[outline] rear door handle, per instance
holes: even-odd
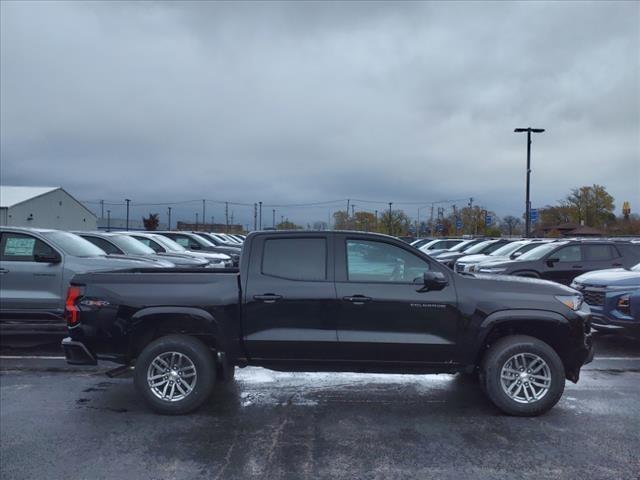
[[[352,303],[355,305],[361,305],[372,300],[372,298],[367,296],[361,295],[354,295],[352,296],[347,296],[343,297],[344,300]]]
[[[260,301],[264,303],[274,303],[279,300],[282,299],[282,295],[272,294],[264,294],[262,295],[254,295],[253,298],[255,300]]]

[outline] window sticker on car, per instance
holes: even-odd
[[[35,238],[14,238],[8,237],[6,243],[4,253],[4,255],[11,256],[32,256],[34,251],[35,243]]]

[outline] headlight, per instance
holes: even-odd
[[[581,308],[583,301],[583,297],[579,294],[574,294],[576,295],[555,296],[556,299],[572,310],[578,310]]]
[[[478,271],[481,273],[501,273],[506,271],[507,269],[506,267],[496,268],[498,267],[494,268],[480,268]]]
[[[629,316],[631,312],[630,307],[630,295],[623,295],[618,299],[617,304],[617,310]]]

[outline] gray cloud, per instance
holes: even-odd
[[[0,20],[0,173],[4,184],[62,185],[80,198],[161,202],[203,198],[241,202],[302,203],[341,198],[361,198],[400,203],[472,196],[500,214],[520,214],[523,208],[525,137],[511,133],[516,126],[543,126],[549,131],[534,138],[532,199],[536,207],[557,201],[574,185],[604,183],[620,204],[627,199],[640,211],[640,6],[635,2],[413,3],[322,3],[118,2],[108,3],[2,2]],[[284,214],[300,221],[326,219],[328,207],[281,209]],[[250,222],[250,208],[235,207],[244,224]],[[185,217],[198,207],[179,209]],[[418,206],[406,206],[413,216]]]

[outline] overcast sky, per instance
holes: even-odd
[[[373,211],[391,200],[415,217],[418,202],[469,197],[502,215],[520,215],[524,208],[526,137],[512,133],[515,127],[537,126],[548,129],[533,141],[532,203],[535,208],[558,201],[574,186],[603,183],[616,200],[616,214],[625,199],[640,213],[640,2],[355,3],[123,3],[1,2],[0,136],[2,185],[60,185],[81,200],[169,202],[203,198],[248,203],[289,204],[352,198],[382,202],[358,205]],[[299,221],[325,220],[335,205],[318,208],[278,208],[278,213]],[[249,224],[252,208],[235,206],[236,219]],[[199,206],[177,208],[178,216],[191,216]],[[222,215],[223,206],[209,204],[207,215]],[[158,211],[164,215],[165,207],[138,207],[136,212]]]

